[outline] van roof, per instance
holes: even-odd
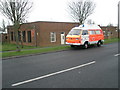
[[[92,24],[83,24],[78,27],[74,27],[73,29],[84,29],[82,30],[91,29],[101,29],[98,25]]]

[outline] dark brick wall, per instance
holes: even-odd
[[[26,42],[23,43],[23,45],[38,46],[44,47],[45,46],[53,46],[60,45],[61,43],[61,32],[65,32],[65,34],[66,36],[68,32],[74,27],[78,25],[78,23],[74,23],[58,22],[31,22],[33,23],[28,23],[22,24],[20,30],[18,31],[26,31]],[[11,32],[15,32],[13,31],[13,27],[8,27],[8,41],[11,43],[15,43],[15,40],[11,41]],[[55,32],[56,34],[56,42],[51,42],[50,39],[50,32]],[[34,34],[32,34],[31,43],[28,42],[28,38],[27,35],[28,37],[27,31],[33,31]]]
[[[42,46],[51,46],[60,45],[61,43],[61,32],[65,32],[65,35],[67,35],[67,34],[71,29],[77,25],[76,23],[59,23],[51,22],[53,23],[46,22],[42,22],[44,23],[40,23],[40,31],[39,29],[40,33],[39,38],[40,36],[39,41],[39,45]],[[50,39],[50,32],[55,32],[56,34],[56,42],[51,42]]]

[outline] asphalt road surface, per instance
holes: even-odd
[[[87,49],[84,49],[78,48],[65,51],[50,53],[32,56],[26,57],[17,58],[5,60],[4,59],[2,63],[3,73],[3,88],[118,88],[118,55],[119,57],[118,50],[118,44],[116,43],[111,43],[113,44],[108,44],[104,45],[101,47],[91,47]]]

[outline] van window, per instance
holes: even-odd
[[[95,33],[94,29],[93,31],[92,29],[90,32],[89,30],[90,35],[94,35]]]
[[[82,35],[88,35],[88,31],[87,30],[83,30],[82,33]]]
[[[79,29],[73,29],[67,34],[70,35],[80,35],[81,30]]]
[[[98,30],[97,29],[96,34],[101,34],[100,30]]]

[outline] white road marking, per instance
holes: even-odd
[[[120,54],[116,54],[113,56],[119,56]]]
[[[63,70],[53,73],[46,75],[41,76],[36,78],[31,79],[20,82],[13,84],[12,85],[12,86],[16,86],[27,83],[37,80],[38,80],[49,77],[55,75],[69,71],[79,68],[89,65],[96,63],[96,61],[94,61],[84,64],[74,67],[67,69]]]

